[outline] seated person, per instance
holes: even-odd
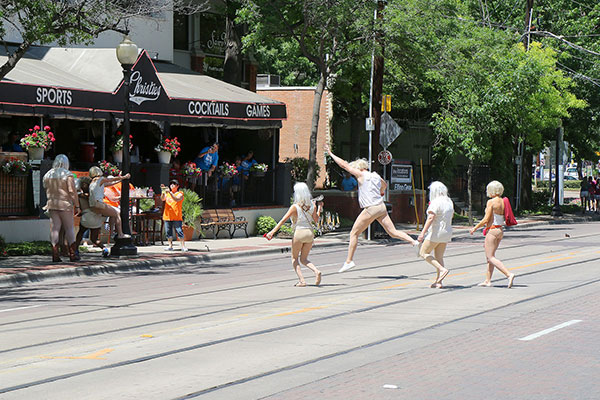
[[[241,162],[241,166],[240,171],[243,175],[244,179],[248,179],[249,173],[250,173],[250,169],[253,165],[257,164],[256,160],[254,160],[253,156],[253,152],[254,151],[250,150],[245,157]]]
[[[171,169],[170,167],[169,174],[169,178],[170,180],[174,180],[174,179],[178,181],[181,188],[183,186],[184,180],[181,174],[181,161],[177,158],[175,158],[172,162]]]
[[[115,207],[104,203],[104,191],[105,187],[114,185],[121,182],[122,180],[130,178],[130,174],[112,178],[104,178],[102,170],[98,167],[94,166],[89,169],[89,175],[92,180],[89,189],[90,194],[89,201],[90,206],[93,212],[109,217],[109,224],[115,227],[118,238],[124,238],[131,236],[123,233],[122,226],[119,209]]]
[[[81,216],[79,229],[76,237],[77,249],[79,248],[85,232],[88,230],[90,231],[90,239],[95,247],[103,248],[99,238],[101,228],[106,218],[92,210],[89,205],[89,186],[92,180],[88,177],[80,177],[80,191],[78,195],[81,209]]]
[[[344,172],[344,178],[341,183],[342,190],[345,191],[352,191],[357,189],[358,185],[357,180],[349,173],[345,171]]]
[[[20,145],[19,142],[19,138],[17,134],[13,132],[11,132],[8,136],[7,141],[6,143],[2,145],[2,151],[9,152],[22,152],[24,151]]]
[[[219,144],[215,142],[212,146],[203,148],[198,155],[194,161],[197,167],[201,169],[203,173],[207,173],[206,177],[210,177],[216,168],[219,158],[218,154]]]

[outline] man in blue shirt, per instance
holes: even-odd
[[[253,159],[253,152],[251,149],[247,154],[245,158],[241,161],[240,170],[243,175],[244,175],[245,179],[247,179],[249,175],[250,169],[253,165],[257,164],[256,160]]]
[[[357,180],[347,172],[344,172],[344,178],[341,183],[342,189],[344,191],[352,191],[357,189],[358,185]]]
[[[8,139],[7,143],[3,144],[2,147],[2,151],[9,152],[23,152],[22,148],[18,142],[18,136],[16,133],[12,132],[8,135]]]
[[[199,168],[210,177],[216,168],[218,163],[219,156],[218,155],[219,144],[215,142],[212,146],[203,148],[198,155],[194,161]]]

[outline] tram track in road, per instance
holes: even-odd
[[[393,306],[434,296],[440,296],[452,293],[452,291],[439,291],[397,300],[353,310],[345,311],[312,319],[246,333],[216,340],[201,343],[109,364],[100,367],[90,368],[54,376],[0,389],[0,394],[12,392],[32,387],[116,368],[124,367],[154,360],[225,343],[246,339],[338,318],[354,314],[362,313]],[[205,394],[258,379],[337,357],[357,351],[410,336],[457,322],[462,321],[506,308],[587,286],[600,282],[600,278],[589,280],[528,297],[486,310],[480,311],[442,322],[429,325],[424,327],[349,348],[261,373],[190,393],[177,399],[188,399],[198,397]],[[537,274],[578,265],[597,262],[600,257],[594,258],[524,273],[523,276]]]
[[[0,354],[7,354],[12,352],[74,341],[145,328],[161,325],[182,322],[228,312],[233,312],[255,307],[314,297],[322,297],[350,290],[354,291],[384,284],[388,282],[394,282],[398,279],[380,279],[376,282],[372,282],[345,287],[320,290],[318,292],[306,293],[281,298],[259,301],[185,316],[176,318],[164,319],[143,324],[139,324],[80,335],[51,340],[0,350]],[[60,314],[60,316],[69,316],[87,314],[112,308],[121,308],[150,303],[162,300],[178,299],[225,292],[232,290],[239,290],[247,288],[289,282],[291,279],[280,279],[257,284],[241,285],[230,288],[226,288],[183,295],[165,297],[138,302],[129,303],[124,305],[107,307],[73,313]],[[411,261],[397,262],[361,268],[361,271],[365,271],[399,265],[415,263],[416,259]],[[0,326],[10,325],[12,329],[0,332],[8,332],[22,329],[22,328],[11,326],[17,323],[34,322],[40,320],[45,320],[49,317],[41,318],[4,324],[0,324]],[[517,257],[505,258],[504,262],[547,254],[547,252],[539,252],[526,255],[521,255]],[[480,250],[476,250],[449,255],[445,258],[464,256],[482,252]],[[454,273],[465,269],[469,269],[481,264],[479,263],[453,268]],[[417,279],[431,276],[431,272],[427,271],[420,274],[413,275],[410,279]],[[47,327],[64,326],[64,322],[55,324],[39,326],[40,327]],[[586,247],[587,246],[571,247],[570,251]],[[78,324],[87,322],[79,320],[73,323]],[[565,239],[550,239],[548,242]],[[583,235],[579,237],[592,236],[596,235]],[[100,321],[97,319],[91,319],[90,321]],[[107,320],[114,320],[114,318],[107,318]],[[57,315],[52,317],[56,319]],[[520,274],[525,275],[530,273]]]

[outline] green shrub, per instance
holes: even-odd
[[[303,182],[307,183],[309,160],[303,157],[297,157],[293,158],[286,158],[284,161],[291,164],[291,174],[293,181],[298,182]],[[320,173],[320,166],[317,164],[315,164],[315,173],[314,178],[312,185],[313,187],[316,180]]]
[[[32,242],[10,243],[6,244],[5,251],[4,255],[13,256],[45,255],[48,255],[52,253],[51,243],[46,241],[34,241]]]
[[[581,181],[579,180],[564,180],[564,187],[565,189],[574,190],[578,190],[580,189]],[[547,181],[538,181],[537,184],[537,188],[540,189],[548,189],[549,187],[549,182]]]
[[[139,203],[140,205],[140,210],[143,211],[148,211],[154,208],[155,207],[155,203],[154,199],[146,198],[142,198]]]
[[[263,235],[271,231],[277,224],[277,223],[273,217],[269,216],[260,216],[257,220],[256,224],[257,234],[259,235]]]
[[[292,235],[293,233],[293,231],[290,224],[283,224],[280,229],[279,232],[287,235]]]
[[[4,238],[0,234],[0,256],[5,256],[7,255],[6,248],[6,243]]]
[[[182,207],[182,212],[183,224],[187,226],[193,226],[198,218],[202,215],[203,209],[201,203],[202,198],[199,198],[198,194],[191,190],[187,189],[183,189],[184,197]]]

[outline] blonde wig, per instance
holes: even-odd
[[[350,167],[361,170],[367,170],[369,169],[369,165],[367,160],[363,158],[359,158],[349,163]]]
[[[437,198],[442,196],[447,197],[448,197],[448,191],[447,187],[441,182],[439,181],[435,181],[430,184],[429,189],[430,191],[429,196],[429,200],[432,201]]]
[[[492,181],[487,185],[486,190],[487,197],[491,198],[495,196],[502,196],[504,189],[503,185],[498,181],[494,180],[495,181]]]

